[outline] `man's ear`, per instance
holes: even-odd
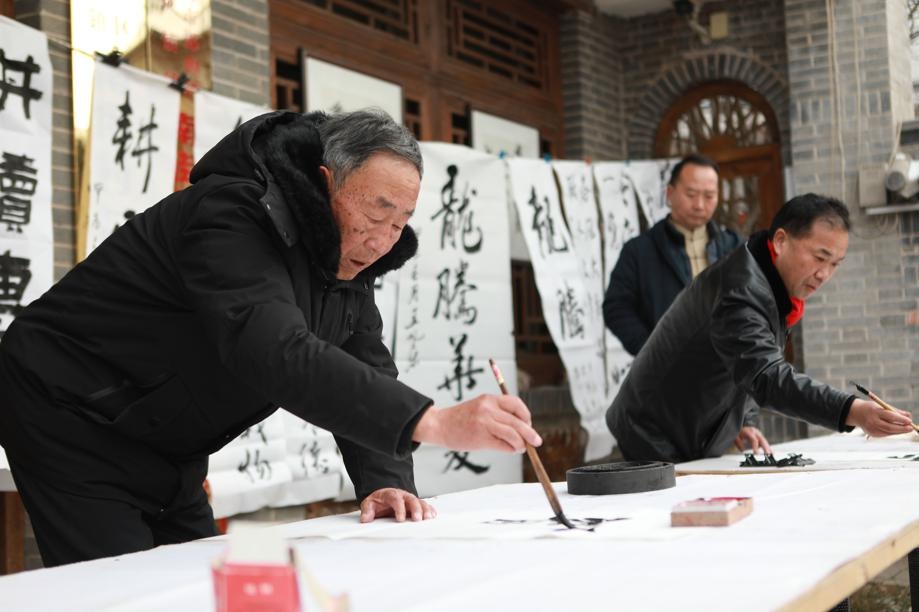
[[[666,189],[666,193],[667,203],[670,204],[671,200],[673,194],[675,189],[673,185],[669,184],[668,184]]]
[[[334,182],[332,176],[331,170],[324,165],[319,165],[319,171],[325,182],[327,190],[330,195],[333,193]]]
[[[772,238],[773,247],[777,256],[783,252],[788,245],[789,235],[783,228],[778,228],[775,232]]]

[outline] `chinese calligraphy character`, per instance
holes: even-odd
[[[443,474],[451,470],[458,471],[464,468],[469,470],[476,474],[482,474],[486,472],[490,469],[490,465],[478,465],[468,460],[469,451],[449,451],[444,455],[448,460],[443,470]]]
[[[246,456],[244,461],[239,464],[237,468],[239,472],[247,475],[253,483],[257,480],[270,480],[272,475],[272,468],[269,462],[265,459],[260,457],[260,449],[256,449],[254,453],[250,453],[249,449],[246,449]]]
[[[0,110],[4,110],[7,98],[11,94],[16,95],[22,98],[23,110],[26,118],[30,120],[30,101],[40,99],[44,93],[31,87],[31,76],[40,72],[41,66],[35,63],[31,55],[27,56],[25,61],[14,60],[6,57],[4,51],[0,48],[0,70],[2,74],[0,78]],[[21,72],[21,83],[17,85],[16,81],[10,77],[9,72]]]
[[[557,297],[559,301],[559,317],[560,321],[562,338],[584,337],[585,332],[583,320],[584,314],[583,308],[579,305],[573,289],[566,284],[566,288],[557,290]]]
[[[456,319],[467,325],[473,324],[477,317],[477,308],[466,303],[467,292],[477,290],[477,286],[471,283],[467,284],[465,278],[468,265],[466,261],[460,260],[460,266],[455,271],[453,282],[451,288],[451,270],[445,267],[437,277],[440,287],[433,318],[437,318],[439,314],[446,320]]]
[[[0,256],[0,312],[6,312],[16,315],[22,310],[21,302],[32,275],[29,269],[30,260],[11,256],[10,251],[8,250]]]
[[[464,346],[467,340],[467,334],[463,333],[458,336],[449,338],[450,343],[454,350],[453,367],[452,376],[444,376],[444,382],[436,388],[453,392],[456,401],[463,401],[463,379],[466,379],[465,386],[467,390],[475,387],[477,382],[474,375],[482,373],[484,368],[473,368],[474,356],[464,357],[463,352]]]
[[[131,123],[130,116],[133,112],[130,105],[129,96],[130,92],[126,90],[125,95],[125,102],[117,108],[122,112],[116,124],[117,128],[112,138],[112,143],[118,146],[115,156],[115,163],[119,165],[122,170],[124,169],[124,156],[126,152],[126,145],[131,139],[133,135],[130,129]]]
[[[4,151],[0,165],[0,221],[6,223],[8,231],[14,229],[21,234],[23,226],[29,223],[31,211],[31,196],[35,193],[38,181],[36,177],[37,171],[32,165],[35,160],[24,155],[14,155]]]
[[[480,226],[474,225],[474,211],[468,210],[470,203],[470,196],[476,196],[478,191],[469,188],[468,181],[464,184],[461,198],[456,197],[456,179],[458,172],[457,166],[451,164],[447,169],[448,179],[441,191],[441,200],[442,208],[431,216],[431,221],[441,216],[441,250],[445,249],[448,243],[451,248],[457,248],[457,237],[459,233],[460,245],[466,253],[475,253],[481,249],[483,234]]]
[[[139,168],[141,164],[141,156],[147,155],[147,165],[145,178],[142,193],[146,193],[148,187],[151,169],[152,154],[159,150],[159,147],[153,144],[152,139],[152,131],[159,127],[154,121],[155,111],[155,106],[151,104],[150,111],[150,122],[141,126],[138,131],[138,138],[134,149],[131,154],[137,158]],[[141,146],[141,141],[146,139],[145,146]]]
[[[267,444],[267,438],[264,431],[265,423],[260,423],[248,428],[239,435],[239,439],[248,440],[252,438],[257,437],[261,440],[263,444]]]
[[[543,196],[544,207],[539,201],[535,186],[531,190],[531,194],[528,204],[533,210],[533,214],[531,224],[531,228],[536,231],[539,240],[540,252],[543,256],[557,252],[563,252],[568,251],[568,246],[567,241],[564,236],[560,236],[561,240],[560,243],[557,239],[554,222],[549,212],[549,200],[547,196]]]
[[[330,473],[330,469],[328,457],[320,457],[321,450],[318,441],[313,439],[311,443],[304,443],[301,447],[300,451],[301,461],[301,467],[308,473],[312,471],[321,474],[326,474]]]

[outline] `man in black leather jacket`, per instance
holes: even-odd
[[[839,431],[858,426],[874,437],[911,432],[909,413],[888,412],[875,403],[832,388],[798,372],[782,357],[789,329],[803,316],[804,301],[832,276],[847,251],[850,222],[847,208],[835,199],[807,193],[786,203],[776,216],[770,229],[753,235],[743,247],[699,275],[668,310],[633,363],[632,368],[607,413],[607,422],[625,458],[632,460],[659,460],[680,462],[721,455],[734,444],[771,451],[767,441],[755,425],[756,406],[769,406],[782,413]]]
[[[523,452],[524,442],[541,443],[519,398],[484,395],[450,408],[434,408],[428,398],[396,380],[396,367],[381,338],[382,321],[373,299],[373,277],[398,267],[415,253],[418,241],[407,223],[415,209],[422,171],[421,150],[412,135],[381,112],[334,115],[275,112],[253,119],[227,136],[194,166],[191,187],[171,195],[125,224],[15,319],[0,344],[0,443],[6,449],[17,487],[30,517],[44,562],[48,566],[134,551],[215,534],[213,517],[202,487],[209,455],[280,407],[334,433],[361,504],[361,521],[394,514],[397,520],[432,518],[435,510],[415,495],[411,453],[420,441],[463,450],[479,448]]]

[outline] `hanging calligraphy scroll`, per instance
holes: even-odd
[[[381,109],[388,114],[400,125],[403,121],[403,103],[402,88],[397,84],[304,55],[303,63],[304,71],[303,78],[305,97],[305,106],[308,111],[345,112],[354,111],[373,107]]]
[[[53,251],[51,162],[52,96],[53,88],[52,69],[45,34],[5,17],[0,17],[0,335],[20,310],[50,287],[53,282]]]
[[[194,95],[195,118],[194,123],[194,158],[195,162],[199,161],[208,150],[218,143],[221,139],[247,120],[264,113],[269,112],[269,108],[241,101],[204,90],[198,90]]]
[[[116,68],[99,62],[95,67],[90,138],[91,156],[86,242],[87,254],[125,222],[172,192],[175,179],[180,93],[170,87],[167,79],[124,65]]]
[[[418,205],[411,224],[419,235],[419,253],[400,270],[395,350],[401,381],[432,397],[441,408],[469,400],[483,393],[499,393],[488,365],[488,358],[494,358],[505,373],[512,393],[516,393],[516,370],[512,320],[505,171],[500,159],[461,146],[438,143],[422,143],[425,169]],[[416,483],[420,494],[425,496],[497,483],[518,482],[522,479],[521,456],[492,452],[456,452],[435,446],[423,445],[414,455]]]
[[[220,518],[267,507],[278,507],[298,505],[335,497],[341,489],[343,464],[332,435],[283,410],[279,410],[263,421],[246,429],[242,434],[210,457],[208,481],[215,517]]]
[[[521,228],[530,254],[547,326],[567,371],[573,403],[582,417],[582,425],[589,434],[588,447],[611,449],[612,439],[605,425],[606,402],[602,356],[598,354],[598,339],[603,333],[596,320],[588,316],[590,296],[582,275],[579,260],[574,250],[572,237],[562,215],[558,192],[550,164],[540,160],[511,159],[507,161],[513,198],[521,221]]]
[[[669,203],[666,197],[666,188],[672,162],[668,160],[643,160],[624,163],[621,170],[623,187],[633,191],[632,196],[637,203],[649,227],[666,217],[670,212]]]
[[[572,238],[573,251],[579,263],[580,274],[586,289],[586,305],[584,314],[588,323],[585,327],[588,331],[598,369],[594,374],[602,384],[602,404],[607,407],[611,403],[613,390],[609,383],[609,377],[603,374],[606,370],[605,327],[602,310],[605,283],[602,261],[602,249],[598,209],[591,166],[581,161],[554,161],[552,165],[558,179],[562,204]],[[585,452],[585,459],[590,460],[607,455],[610,450],[610,439],[605,435],[590,435]]]

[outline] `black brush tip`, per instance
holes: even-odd
[[[565,526],[569,529],[577,529],[567,518],[563,513],[559,513],[555,516],[557,521]]]
[[[869,393],[869,392],[866,388],[851,380],[848,381],[851,385],[855,386],[858,391],[866,395],[870,394]]]

